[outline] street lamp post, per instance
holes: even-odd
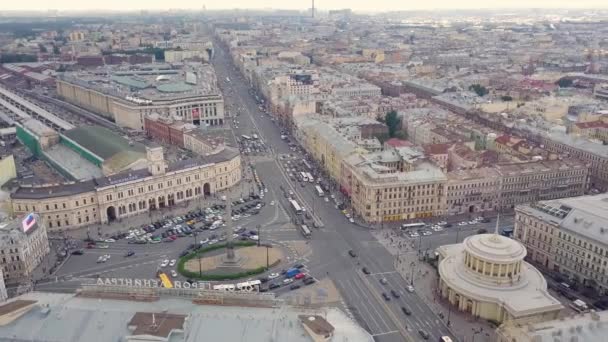
[[[258,241],[257,245],[259,248],[261,241],[260,230],[261,226],[259,223],[256,227],[257,228],[258,236]]]
[[[194,253],[197,253],[198,248],[197,235],[196,230],[193,235],[194,241],[195,246]],[[196,256],[198,260],[199,268],[199,276],[203,277],[202,276],[202,263],[201,259],[197,254]]]
[[[410,281],[410,285],[413,286],[414,270],[415,263],[413,260],[410,264],[411,272]]]

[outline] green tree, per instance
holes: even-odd
[[[53,54],[58,55],[60,54],[60,50],[58,46],[57,45],[53,45]]]
[[[489,93],[488,89],[483,86],[482,86],[479,84],[474,84],[470,86],[469,89],[470,90],[474,91],[478,96],[482,97],[487,94]]]
[[[564,88],[571,87],[573,85],[573,81],[570,79],[562,78],[556,83],[560,86],[558,87]]]
[[[385,117],[385,122],[387,126],[388,130],[389,137],[394,137],[399,127],[400,121],[400,120],[397,115],[397,112],[393,110],[388,112]]]
[[[42,44],[40,43],[38,44],[39,50],[42,53],[46,53],[48,52],[47,48]]]

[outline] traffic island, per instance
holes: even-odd
[[[278,248],[268,248],[264,246],[257,246],[255,242],[234,242],[234,248],[238,250],[238,263],[234,263],[226,264],[224,259],[226,252],[226,244],[220,244],[201,248],[179,259],[178,265],[177,269],[179,273],[188,278],[206,281],[225,280],[230,280],[249,277],[262,273],[280,263],[284,253]]]

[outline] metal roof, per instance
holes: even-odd
[[[140,143],[129,141],[123,137],[103,127],[97,126],[80,126],[80,127],[64,132],[64,136],[66,136],[98,156],[104,159],[108,159],[121,152],[128,151],[145,154],[145,146]]]

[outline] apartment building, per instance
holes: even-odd
[[[22,217],[8,222],[0,223],[0,266],[3,271],[3,275],[5,283],[17,283],[30,279],[33,272],[50,250],[45,223],[41,217],[34,213],[30,213]]]
[[[447,173],[446,196],[446,215],[455,215],[469,213],[479,213],[496,210],[499,207],[501,176],[497,169],[493,168],[478,168],[480,169],[460,170]]]
[[[595,188],[602,191],[608,191],[608,149],[605,145],[593,142],[583,138],[579,138],[557,132],[551,134],[539,137],[546,150],[578,159],[584,163],[588,164],[590,168],[589,173],[589,184],[590,188]]]
[[[575,197],[536,202],[530,204],[517,206],[514,231],[514,238],[522,242],[528,250],[528,259],[536,264],[540,265],[549,270],[563,274],[571,282],[596,289],[600,295],[608,293],[608,193],[599,195]]]
[[[500,209],[512,209],[518,204],[530,202],[583,195],[587,189],[589,172],[588,167],[580,161],[573,159],[566,159],[562,160],[556,160],[522,163],[504,164],[495,166],[502,177],[499,191],[500,195]]]
[[[365,221],[371,223],[377,223],[439,216],[444,214],[446,177],[440,169],[428,162],[403,158],[399,155],[387,156],[387,152],[396,153],[393,151],[384,151],[379,153],[361,154],[355,154],[346,158],[342,167],[342,173],[340,181],[341,189],[350,199],[353,211]]]

